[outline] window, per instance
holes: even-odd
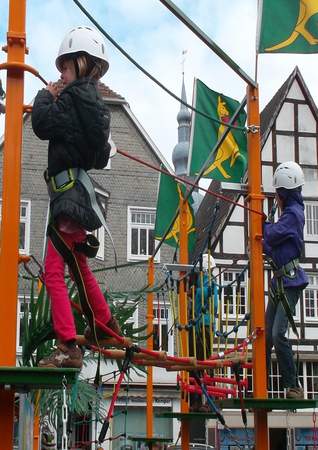
[[[154,331],[153,339],[153,346],[154,350],[162,350],[171,353],[173,352],[173,337],[170,331],[172,325],[169,305],[161,302],[157,304],[154,304],[153,315],[154,316],[153,323],[153,333]]]
[[[306,390],[308,399],[314,399],[318,398],[318,363],[316,362],[307,362],[303,363],[303,368],[306,372],[306,386],[304,386]]]
[[[128,207],[128,233],[127,231],[128,257],[129,260],[141,260],[146,259],[153,254],[155,246],[154,231],[156,213],[155,208],[150,208]],[[159,254],[157,254],[155,260],[159,262]]]
[[[304,303],[305,319],[308,321],[313,321],[318,322],[318,275],[309,274],[308,279],[309,277],[309,283],[304,292]]]
[[[19,252],[23,254],[29,254],[30,250],[30,229],[31,207],[31,201],[22,200],[20,204],[20,216],[19,239]],[[0,207],[0,217],[2,214],[2,201]]]
[[[88,445],[86,447],[85,443],[91,442],[91,433],[92,429],[91,425],[93,420],[91,415],[79,416],[81,415],[75,415],[74,420],[74,429],[70,441],[71,439],[73,445],[72,448],[89,448]]]
[[[304,177],[306,182],[305,183],[302,190],[302,193],[304,197],[314,197],[317,189],[318,173],[318,172],[317,168],[309,168],[303,167]]]
[[[305,239],[310,240],[318,240],[318,203],[316,202],[306,202],[305,205],[305,215],[306,219],[305,224]]]
[[[23,322],[24,312],[26,304],[29,300],[23,297],[19,297],[18,299],[17,310],[18,308],[17,315],[17,352],[22,352],[22,348],[23,328]]]
[[[105,230],[103,226],[98,229],[93,231],[94,236],[98,239],[99,243],[99,248],[96,257],[97,259],[104,260],[105,258]],[[104,217],[106,216],[107,201],[109,196],[107,193],[95,188],[95,191],[98,203],[101,207]]]
[[[227,315],[232,318],[237,315],[241,317],[245,315],[247,311],[246,306],[246,280],[245,273],[242,274],[240,283],[238,286],[238,279],[240,275],[240,272],[230,271],[223,273],[223,285],[222,294],[223,314],[223,318],[227,318]]]
[[[284,398],[284,389],[282,385],[282,380],[279,371],[279,369],[277,361],[272,361],[271,366],[271,368],[269,378],[269,398]]]

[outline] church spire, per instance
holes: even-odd
[[[185,104],[181,103],[179,112],[177,116],[178,126],[178,142],[174,148],[172,155],[172,159],[175,169],[176,175],[186,175],[187,171],[188,157],[189,150],[190,132],[191,114],[188,108]],[[184,79],[184,66],[183,68],[182,75],[182,79],[181,100],[187,104],[187,100]]]

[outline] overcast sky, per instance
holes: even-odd
[[[145,68],[176,94],[180,96],[182,73],[182,51],[187,50],[185,65],[185,78],[188,100],[191,104],[193,81],[194,77],[199,78],[213,89],[240,100],[245,96],[246,84],[181,23],[157,0],[82,0],[83,4],[112,37]],[[108,49],[110,68],[102,81],[127,99],[133,112],[170,163],[173,148],[177,141],[177,127],[176,116],[180,105],[152,82],[136,68],[108,42]],[[257,0],[175,0],[176,4],[247,73],[253,78],[255,70],[255,41],[257,22]],[[90,23],[72,0],[27,0],[27,45],[30,51],[25,61],[37,69],[46,80],[55,80],[59,77],[54,61],[61,41],[67,31],[78,25],[86,25]],[[264,107],[295,67],[298,65],[316,103],[318,102],[317,63],[318,55],[260,55],[258,76],[261,108]],[[5,44],[8,18],[8,0],[0,0],[0,43]],[[42,85],[39,80],[27,74],[25,80],[25,103],[30,102]],[[1,51],[0,62],[6,61],[6,54]],[[0,124],[0,132],[3,133],[3,117]],[[0,73],[3,82],[5,77],[5,73]]]

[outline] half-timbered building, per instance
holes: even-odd
[[[317,269],[318,257],[318,110],[297,66],[261,113],[262,181],[264,197],[264,213],[269,214],[273,205],[275,193],[272,184],[274,171],[281,162],[292,160],[297,162],[303,169],[306,181],[303,190],[306,220],[304,234],[305,242],[301,264],[308,274],[310,282],[298,303],[294,319],[300,336],[298,341],[290,330],[289,336],[292,341],[295,357],[299,355],[298,369],[300,382],[304,389],[306,399],[318,398],[318,361],[317,357],[318,341],[318,273]],[[210,233],[213,252],[218,268],[216,273],[219,284],[223,286],[235,282],[230,288],[221,290],[221,315],[224,327],[226,322],[230,328],[243,318],[249,309],[248,278],[248,263],[249,259],[247,210],[228,202],[220,201],[206,194],[197,213],[197,222],[199,226],[198,243],[195,256],[202,252],[208,233]],[[272,449],[281,441],[281,448],[287,448],[287,438],[291,439],[296,450],[313,448],[313,410],[303,410],[296,413],[269,412],[269,421]],[[246,185],[234,185],[212,181],[210,190],[220,192],[235,201],[244,204]],[[275,355],[273,352],[269,386],[269,396],[283,398],[285,394],[281,383]],[[226,413],[228,424],[235,429],[236,437],[245,439],[240,412],[231,411]],[[221,435],[221,450],[237,449],[234,442],[225,434]],[[271,271],[265,260],[265,300],[267,304]],[[215,424],[211,422],[209,431],[210,443],[214,443]],[[249,334],[248,324],[240,328],[239,337],[243,337]],[[252,428],[252,414],[250,414],[248,427]]]

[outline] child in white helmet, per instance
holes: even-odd
[[[195,295],[194,313],[195,319],[195,325],[196,340],[195,338],[196,346],[194,353],[194,340],[190,332],[190,338],[192,353],[195,354],[198,360],[203,360],[210,357],[212,353],[211,344],[211,330],[213,335],[216,333],[216,320],[218,312],[218,289],[213,272],[216,267],[216,263],[214,259],[210,254],[207,253],[202,255],[202,273],[200,272],[197,277]],[[196,393],[190,396],[190,408],[192,412],[210,412],[209,406],[202,403],[202,395]]]
[[[308,277],[299,264],[299,259],[302,253],[304,240],[303,231],[305,222],[303,198],[301,192],[304,181],[304,175],[300,166],[292,160],[279,165],[274,174],[274,187],[276,191],[276,199],[281,213],[277,223],[264,222],[264,252],[268,256],[272,266],[274,275],[271,285],[270,296],[266,312],[266,345],[267,367],[269,372],[271,357],[271,351],[274,346],[282,379],[283,385],[287,390],[286,398],[303,398],[303,390],[298,385],[291,344],[286,335],[289,321],[293,327],[293,316],[295,308],[303,290],[308,283]]]
[[[210,334],[210,324],[213,320],[212,327],[213,332],[215,332],[215,324],[218,308],[218,289],[213,276],[213,272],[216,267],[215,259],[209,254],[202,254],[202,269],[203,273],[201,286],[201,277],[198,277],[197,284],[195,302],[195,316],[197,320],[197,332],[202,334],[202,321],[204,324],[208,338]],[[208,358],[213,350],[209,348],[209,339],[208,339],[206,352],[207,350]],[[211,273],[208,273],[209,269]],[[203,305],[201,304],[203,299]],[[212,313],[213,319],[211,316]]]
[[[109,65],[103,38],[98,32],[88,27],[77,27],[70,31],[62,41],[56,61],[56,65],[61,74],[63,88],[60,92],[55,84],[49,83],[46,89],[40,90],[35,99],[32,114],[33,130],[40,139],[49,141],[48,152],[48,166],[45,176],[50,196],[50,218],[48,246],[45,262],[45,284],[51,300],[53,327],[59,343],[56,351],[39,362],[40,367],[71,367],[80,368],[82,364],[82,354],[76,343],[76,328],[66,285],[64,279],[65,254],[57,250],[53,237],[58,238],[73,255],[77,276],[74,281],[80,281],[81,289],[87,303],[82,307],[89,317],[90,328],[86,329],[86,337],[93,340],[104,337],[101,330],[95,329],[94,320],[98,320],[119,334],[120,330],[100,289],[95,278],[87,264],[87,255],[96,244],[94,239],[87,240],[86,231],[92,231],[102,226],[99,212],[96,208],[95,192],[85,171],[106,167],[111,147],[108,142],[110,123],[110,115],[97,89],[97,82],[106,73]]]

